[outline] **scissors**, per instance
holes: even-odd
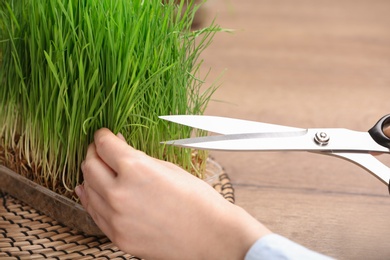
[[[388,187],[390,194],[390,168],[374,157],[371,153],[390,153],[390,138],[385,135],[383,130],[390,125],[390,113],[380,119],[368,132],[362,132],[339,128],[310,128],[306,129],[231,118],[214,116],[200,115],[178,115],[160,116],[161,119],[195,128],[204,130],[218,134],[200,137],[189,138],[162,142],[163,144],[189,148],[211,150],[238,151],[304,151],[339,157],[352,162],[364,168]]]

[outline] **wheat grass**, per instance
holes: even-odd
[[[190,137],[191,128],[166,123],[158,119],[158,115],[181,114],[202,114],[215,89],[213,85],[202,92],[203,79],[200,75],[200,54],[210,43],[216,31],[222,30],[214,24],[197,31],[191,31],[192,20],[198,7],[190,3],[184,10],[184,0],[180,5],[170,1],[162,3],[158,0],[141,1],[133,0],[6,0],[0,3],[0,144],[5,152],[5,162],[9,163],[12,156],[16,157],[15,166],[31,179],[57,192],[71,197],[75,186],[81,182],[80,166],[88,145],[93,139],[93,132],[102,127],[107,127],[116,133],[121,132],[131,145],[154,157],[176,163],[188,171],[202,177],[206,153],[198,153],[196,157],[191,150],[172,147],[164,147],[159,143],[163,140]]]

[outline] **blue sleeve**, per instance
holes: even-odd
[[[270,234],[261,238],[254,243],[245,256],[245,260],[258,260],[262,259],[289,260],[298,259],[325,260],[329,260],[333,258],[331,258],[308,249],[282,236],[275,234]]]

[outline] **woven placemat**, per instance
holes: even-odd
[[[9,195],[5,193],[0,193],[0,259],[4,260],[11,259],[140,259],[121,251],[104,236],[88,236],[82,233],[67,227]],[[222,173],[216,181],[212,184],[215,189],[230,202],[234,203],[234,190],[227,173]]]

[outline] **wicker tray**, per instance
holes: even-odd
[[[6,193],[2,192],[0,195],[0,201],[2,204],[0,207],[0,259],[102,259],[139,259],[137,257],[124,253],[111,243],[107,237],[98,235],[89,235],[66,226]],[[234,203],[234,190],[227,174],[223,170],[216,176],[209,178],[208,182],[223,196],[229,201]],[[219,167],[215,163],[212,167]]]

